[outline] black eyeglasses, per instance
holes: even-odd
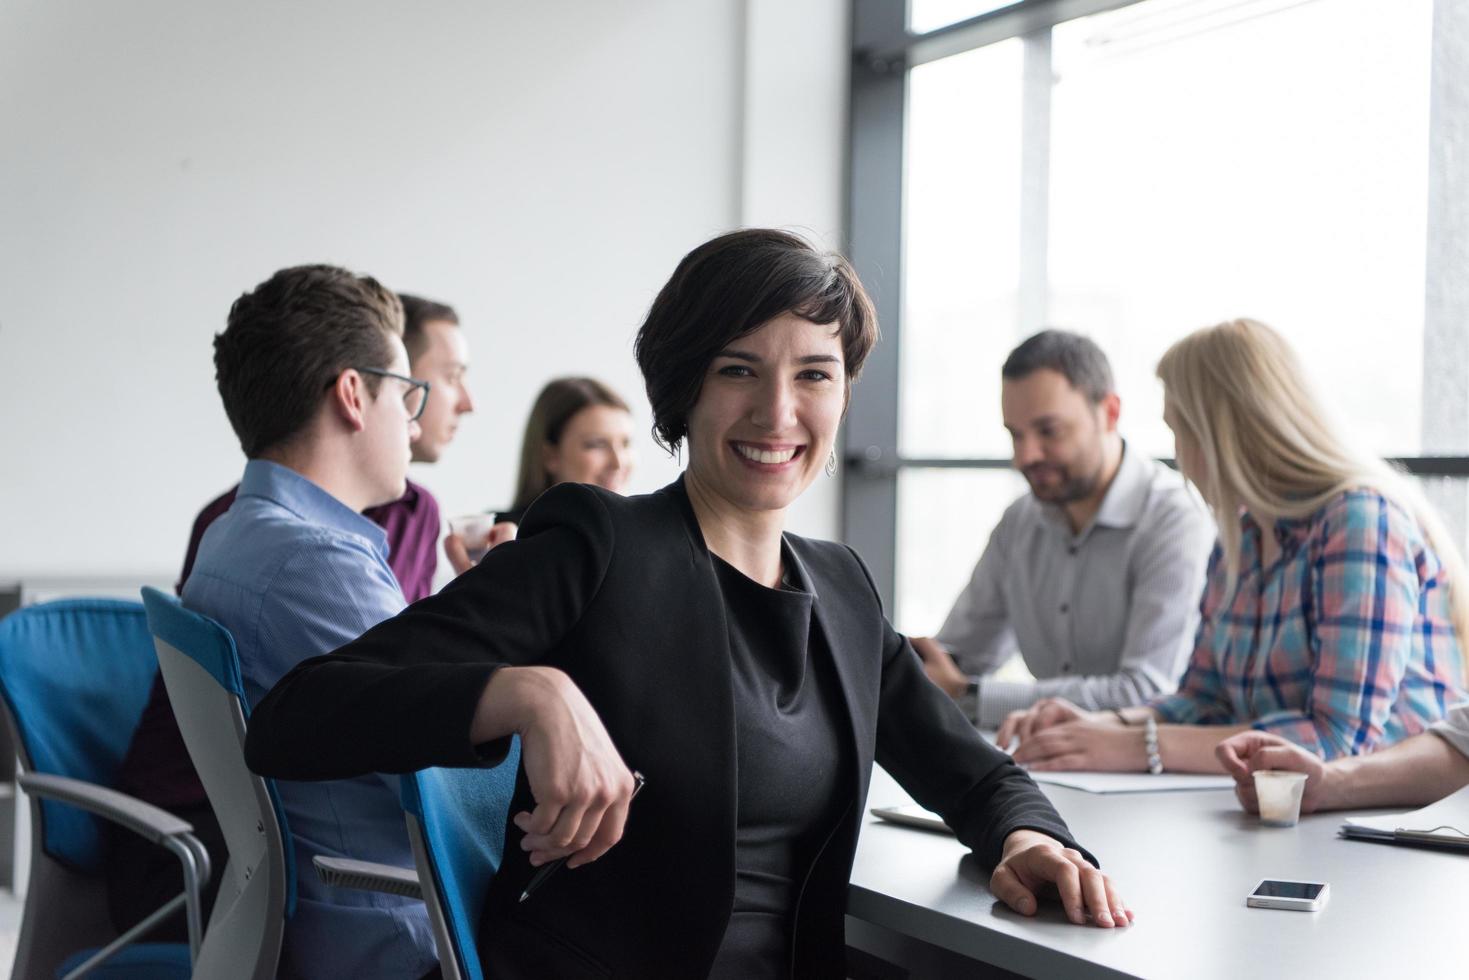
[[[403,396],[404,405],[409,415],[409,421],[415,421],[420,418],[426,407],[430,386],[430,382],[413,378],[382,369],[365,367],[358,367],[358,372],[398,380],[409,386]]]

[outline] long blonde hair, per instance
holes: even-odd
[[[1156,373],[1165,386],[1165,403],[1172,408],[1181,443],[1199,453],[1204,471],[1197,486],[1216,518],[1226,565],[1228,593],[1238,581],[1242,535],[1237,515],[1242,507],[1267,531],[1277,519],[1304,519],[1347,490],[1368,487],[1396,503],[1415,519],[1446,572],[1450,614],[1461,645],[1469,641],[1469,585],[1461,553],[1436,510],[1404,475],[1379,459],[1355,453],[1337,433],[1308,386],[1296,354],[1279,334],[1261,322],[1241,318],[1194,332],[1171,346],[1160,361]]]

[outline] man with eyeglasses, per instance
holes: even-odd
[[[405,293],[398,294],[404,313],[403,342],[408,354],[411,375],[428,383],[426,400],[420,405],[420,434],[412,443],[412,460],[417,463],[436,463],[456,433],[460,417],[474,410],[474,402],[464,378],[469,367],[468,344],[460,328],[457,312],[448,305]],[[406,491],[399,499],[364,511],[365,515],[386,530],[390,546],[389,563],[409,603],[431,594],[437,568],[438,536],[441,525],[438,503],[426,488],[408,479]],[[195,520],[177,588],[180,593],[189,576],[202,534],[234,503],[237,485],[206,505]]]
[[[411,447],[413,462],[436,463],[454,436],[461,416],[474,410],[474,402],[465,380],[470,354],[454,308],[409,294],[398,294],[403,311],[402,341],[409,359],[412,384],[402,392],[419,426]],[[187,818],[212,853],[224,854],[224,842],[202,785],[185,748],[161,677],[155,677],[150,696],[119,772],[117,786],[125,792]],[[363,510],[363,516],[380,526],[387,535],[388,563],[408,603],[430,594],[436,571],[441,512],[435,499],[425,487],[406,479],[406,490],[395,500]],[[122,830],[113,836],[109,875],[114,924],[121,931],[178,892],[183,882],[175,859],[132,834]],[[206,505],[194,521],[177,589],[181,594],[193,568],[200,543],[207,529],[233,506],[239,488],[238,484]],[[152,934],[155,939],[186,941],[186,925],[181,912]],[[219,884],[217,875],[205,894],[206,915]]]
[[[404,607],[404,593],[389,564],[390,533],[363,513],[404,500],[412,443],[431,419],[434,385],[411,374],[403,339],[403,304],[375,280],[326,265],[284,269],[233,303],[225,331],[214,338],[216,377],[224,407],[248,460],[233,505],[207,528],[182,590],[183,604],[220,622],[235,638],[247,697],[253,706],[296,663],[351,640]],[[371,776],[332,782],[278,784],[296,857],[298,901],[283,942],[282,976],[374,978],[420,977],[438,969],[429,925],[422,902],[327,887],[309,871],[317,854],[412,866],[395,777]],[[159,790],[182,795],[198,782],[174,725],[176,745],[160,744],[140,727],[129,753],[127,789],[151,788],[154,801],[201,828],[215,867],[224,868],[226,852],[204,794],[159,802]],[[156,848],[138,848],[116,834],[109,856],[109,890],[117,926],[137,920],[177,892],[179,885],[157,870]],[[467,412],[470,398],[462,391],[455,408]],[[435,535],[437,507],[426,494]]]

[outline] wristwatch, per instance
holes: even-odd
[[[964,714],[976,725],[980,724],[979,694],[980,682],[978,677],[968,676],[963,694],[957,699],[956,703]]]

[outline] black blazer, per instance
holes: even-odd
[[[647,785],[632,806],[623,840],[596,863],[556,875],[523,904],[516,901],[534,870],[518,845],[522,834],[507,820],[505,856],[479,927],[486,974],[500,979],[557,977],[698,977],[707,975],[732,911],[736,830],[735,726],[726,622],[715,570],[681,481],[651,495],[627,498],[584,485],[563,485],[546,492],[528,511],[517,541],[496,548],[473,570],[333,653],[305,661],[284,677],[253,712],[246,752],[252,770],[283,779],[328,779],[439,766],[477,766],[501,757],[506,745],[471,746],[468,735],[475,705],[493,670],[502,665],[549,665],[567,672],[593,704],[628,765],[646,775]],[[886,622],[873,583],[859,558],[846,546],[787,535],[789,547],[816,596],[814,617],[835,659],[850,726],[853,798],[812,866],[797,903],[792,973],[799,977],[842,976],[845,896],[873,760],[882,764],[919,802],[942,815],[988,867],[998,862],[1005,836],[1019,828],[1036,829],[1075,847],[1063,822],[1026,774],[978,735],[949,698],[929,682],[911,645]],[[522,770],[511,812],[535,806]]]

